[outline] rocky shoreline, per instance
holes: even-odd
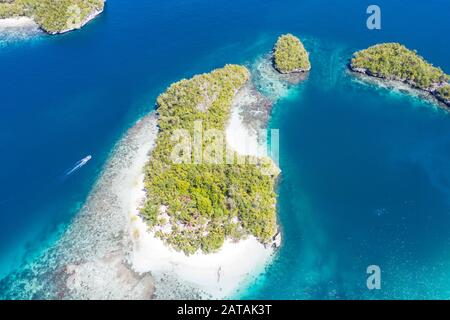
[[[400,79],[395,77],[391,78],[384,77],[372,72],[365,68],[361,68],[355,67],[350,63],[348,63],[348,68],[351,72],[364,75],[368,77],[379,79],[385,81],[392,81],[408,85],[412,89],[419,90],[423,92],[428,94],[440,103],[444,104],[445,106],[450,108],[450,100],[444,98],[438,93],[437,89],[441,88],[449,84],[442,82],[444,83],[436,83],[430,88],[423,88],[419,86],[413,82],[406,79]]]
[[[280,74],[285,75],[297,75],[304,74],[310,71],[311,69],[311,67],[307,69],[295,69],[291,71],[287,72],[288,71],[284,71],[277,67],[274,61],[274,59],[272,59],[272,63],[275,70],[279,72]]]
[[[47,33],[51,35],[63,34],[68,32],[80,29],[93,20],[98,16],[104,12],[104,6],[102,9],[98,10],[96,9],[91,12],[81,23],[80,25],[72,28],[68,28],[63,30],[52,32],[47,31],[43,29],[42,30]]]
[[[300,84],[298,83],[302,82],[307,79],[309,75],[310,69],[304,70],[303,69],[295,70],[291,72],[283,72],[279,70],[273,64],[274,69],[279,73],[281,78],[286,81],[293,85]]]

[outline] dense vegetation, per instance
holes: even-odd
[[[268,243],[276,232],[276,215],[274,186],[276,170],[271,175],[263,174],[263,169],[272,170],[274,165],[268,158],[256,164],[239,161],[235,154],[232,162],[219,164],[207,163],[192,164],[186,163],[175,163],[171,158],[171,154],[178,141],[173,141],[173,133],[179,129],[186,129],[193,136],[194,122],[201,120],[203,130],[216,129],[224,132],[234,95],[249,79],[249,71],[244,67],[229,64],[223,68],[172,84],[157,100],[158,123],[159,129],[156,144],[146,169],[145,185],[147,193],[147,200],[140,213],[155,231],[155,234],[176,249],[191,255],[199,249],[206,253],[214,251],[220,248],[226,238],[237,240],[249,234],[256,236],[263,243]],[[202,145],[203,149],[211,140],[203,139]],[[166,208],[165,213],[160,211],[162,207]],[[192,153],[187,158],[193,160]]]
[[[0,18],[5,18],[22,16],[26,16],[27,14],[23,1],[17,0],[18,1],[10,0],[0,0]]]
[[[402,45],[397,43],[385,43],[375,45],[367,49],[355,53],[351,61],[350,66],[352,70],[366,73],[369,75],[387,79],[403,81],[415,87],[432,92],[437,86],[449,81],[450,77],[444,73],[441,69],[433,66],[415,52],[408,49]]]
[[[302,43],[299,39],[291,34],[287,34],[279,37],[275,45],[274,50],[273,56],[274,62],[274,66],[280,73],[302,72],[310,70],[311,66],[309,60],[309,56]]]
[[[24,8],[24,6],[18,1],[14,2],[13,0],[0,0],[0,19],[14,17],[22,16],[26,15]]]
[[[56,33],[78,28],[87,21],[90,15],[97,11],[101,11],[104,6],[104,0],[0,0],[0,18],[16,17],[21,16],[26,16],[32,18],[45,31],[51,33]]]

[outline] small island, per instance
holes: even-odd
[[[0,0],[0,19],[17,18],[21,18],[26,17],[32,20],[44,31],[50,34],[59,34],[78,29],[82,27],[98,15],[104,11],[105,0],[60,0],[56,1],[52,0]]]
[[[309,59],[309,54],[305,49],[300,39],[291,34],[286,34],[279,37],[274,47],[273,54],[273,64],[275,69],[279,72],[283,74],[297,73],[301,73],[311,70],[311,65]]]
[[[349,65],[351,71],[378,78],[403,82],[416,89],[426,91],[448,106],[450,106],[450,86],[448,82],[450,80],[450,76],[446,74],[439,68],[432,65],[414,51],[408,49],[404,46],[398,43],[385,43],[375,45],[364,50],[356,52],[353,56]]]
[[[195,149],[200,146],[200,153],[207,149],[211,139],[219,139],[226,146],[225,137],[219,134],[225,132],[235,94],[250,80],[250,73],[244,66],[228,65],[223,68],[172,84],[167,90],[157,98],[158,125],[159,129],[155,146],[145,170],[145,188],[147,196],[141,214],[155,235],[173,248],[188,255],[201,251],[205,253],[214,252],[221,248],[227,238],[236,241],[251,235],[264,244],[271,244],[277,231],[275,182],[278,171],[274,163],[268,158],[252,161],[251,156],[245,156],[245,162],[239,154],[233,152],[230,160],[230,150],[215,150],[222,154],[214,162],[202,160],[196,162]],[[180,155],[184,161],[178,162],[173,160],[173,151],[179,142],[175,137],[178,130],[185,130],[193,136],[194,144],[186,153]],[[195,129],[200,120],[202,138],[199,145],[195,145]],[[206,137],[206,131],[212,129],[220,135]]]

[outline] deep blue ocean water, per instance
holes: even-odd
[[[239,298],[450,298],[450,114],[431,104],[401,93],[358,82],[346,72],[345,65],[353,52],[378,42],[398,41],[413,49],[449,73],[449,2],[445,0],[416,1],[382,0],[377,2],[382,11],[382,30],[370,31],[365,26],[367,1],[296,0],[180,1],[109,0],[104,14],[80,31],[54,37],[39,35],[23,39],[0,37],[1,94],[0,105],[0,278],[19,268],[55,240],[84,202],[118,138],[140,117],[153,109],[156,98],[171,82],[230,63],[252,64],[257,57],[269,52],[279,33],[291,32],[301,37],[310,53],[313,68],[307,81],[292,90],[275,105],[270,127],[280,129],[280,162],[282,173],[279,185],[278,215],[283,234],[283,244],[273,263],[255,284],[241,290]],[[382,290],[369,291],[366,287],[366,266],[378,264],[382,271]],[[88,153],[94,158],[68,178],[61,177]]]

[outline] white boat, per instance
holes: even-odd
[[[92,157],[93,156],[89,155],[87,156],[76,163],[74,167],[66,173],[66,175],[70,175],[71,174],[85,165],[88,161],[92,159]]]
[[[87,162],[93,158],[91,157],[93,156],[89,155],[87,156],[80,161],[80,164],[83,165],[87,163]]]

